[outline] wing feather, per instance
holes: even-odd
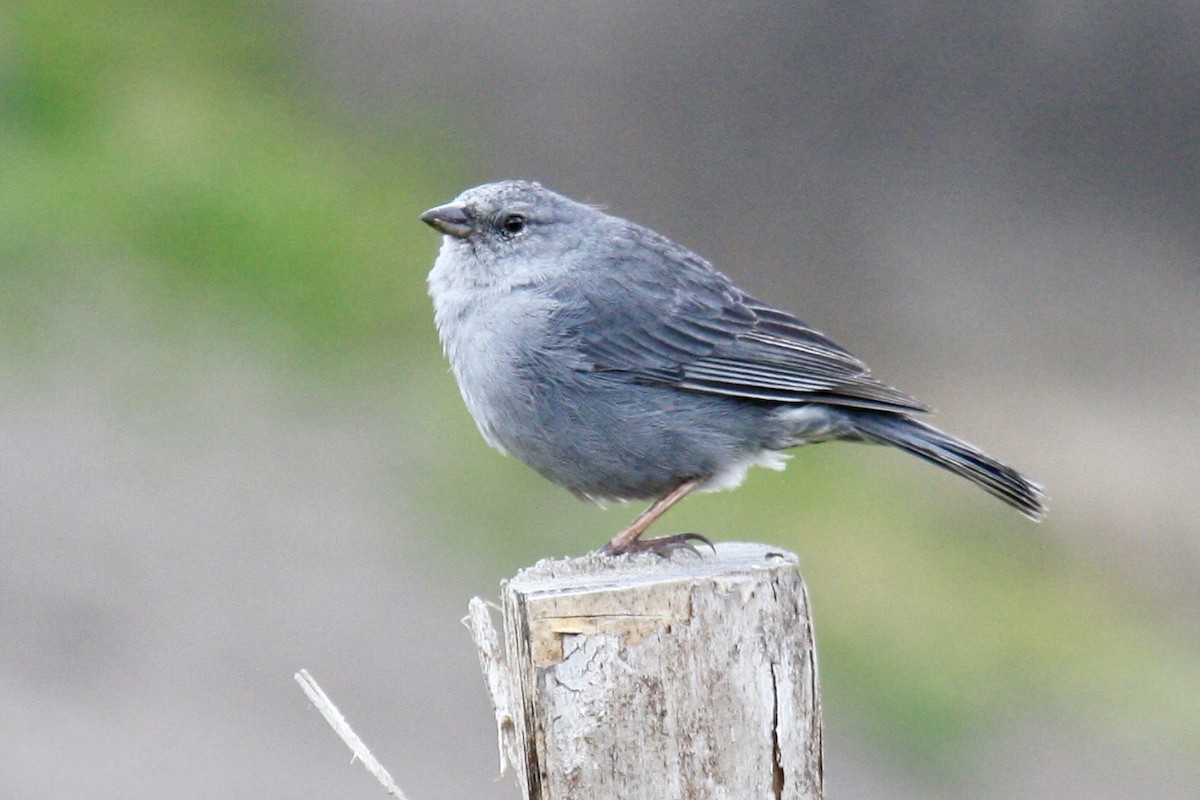
[[[556,294],[563,303],[565,326],[594,370],[625,372],[639,380],[669,384],[687,390],[776,403],[814,402],[909,412],[929,411],[927,405],[875,379],[861,360],[789,313],[748,296],[698,256],[646,229],[636,228],[626,237],[615,241],[606,271],[613,279],[584,293],[577,286],[561,287]],[[646,264],[647,254],[659,257],[658,263]]]

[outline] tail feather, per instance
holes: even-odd
[[[866,441],[894,446],[966,478],[1035,521],[1043,519],[1047,510],[1047,498],[1042,487],[1011,468],[997,461],[971,445],[930,426],[903,415],[892,413],[859,413],[854,415],[853,428]]]

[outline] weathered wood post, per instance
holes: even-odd
[[[572,800],[694,798],[818,800],[822,797],[821,721],[814,641],[806,590],[794,554],[762,545],[727,543],[697,559],[682,553],[671,559],[587,557],[539,562],[502,584],[503,651],[484,602],[472,600],[470,620],[498,721],[502,768],[511,764],[526,800]]]

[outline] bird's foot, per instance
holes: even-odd
[[[599,551],[604,555],[615,556],[637,553],[650,552],[664,558],[669,558],[677,552],[688,552],[699,558],[703,557],[701,553],[692,542],[697,542],[707,546],[715,553],[715,545],[707,538],[697,533],[682,533],[674,535],[648,539],[640,539],[636,538],[622,546],[614,546],[614,541],[608,544]]]

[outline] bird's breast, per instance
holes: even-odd
[[[545,357],[553,342],[550,321],[553,305],[550,300],[535,293],[516,291],[495,292],[473,289],[465,291],[450,287],[434,294],[435,320],[443,347],[465,403],[480,431],[489,444],[502,452],[519,451],[522,434],[533,411],[539,382],[548,379]],[[539,369],[529,369],[535,361]]]

